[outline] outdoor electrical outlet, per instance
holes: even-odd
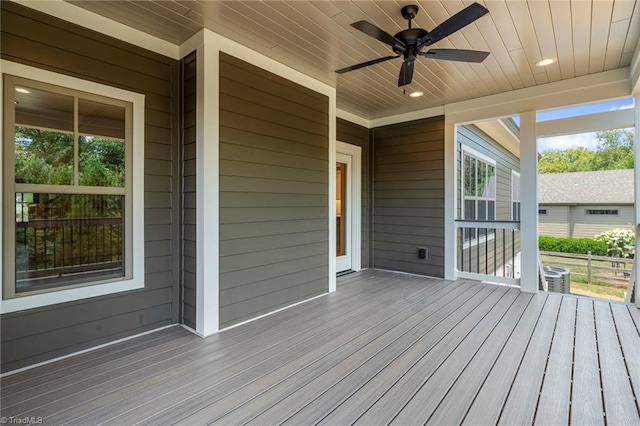
[[[427,259],[428,257],[428,248],[423,247],[419,247],[418,250],[418,258],[421,259]]]

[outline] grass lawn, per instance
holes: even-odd
[[[592,284],[587,284],[586,279],[587,278],[578,277],[571,279],[570,292],[573,294],[619,301],[623,301],[625,289],[612,286],[604,282],[597,280],[592,280]]]

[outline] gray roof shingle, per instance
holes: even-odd
[[[538,204],[634,204],[634,169],[625,170],[614,170],[549,174],[538,174]]]

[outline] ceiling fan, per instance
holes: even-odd
[[[420,28],[412,28],[412,21],[417,14],[419,9],[417,5],[406,5],[401,10],[401,14],[408,22],[408,29],[403,30],[392,36],[378,27],[366,21],[354,22],[351,26],[368,35],[390,46],[396,55],[376,59],[334,71],[341,74],[403,56],[403,61],[398,80],[398,87],[411,83],[414,71],[414,64],[417,57],[422,56],[435,59],[480,63],[488,56],[489,52],[459,49],[431,49],[424,52],[422,49],[433,44],[463,28],[489,12],[486,8],[478,3],[474,3],[452,16],[429,32]]]

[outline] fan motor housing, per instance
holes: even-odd
[[[397,33],[394,37],[401,41],[403,41],[409,49],[414,48],[418,43],[421,38],[428,35],[428,31],[420,28],[413,28],[411,29],[406,29]],[[403,52],[401,50],[397,50],[394,45],[393,51],[398,54]]]

